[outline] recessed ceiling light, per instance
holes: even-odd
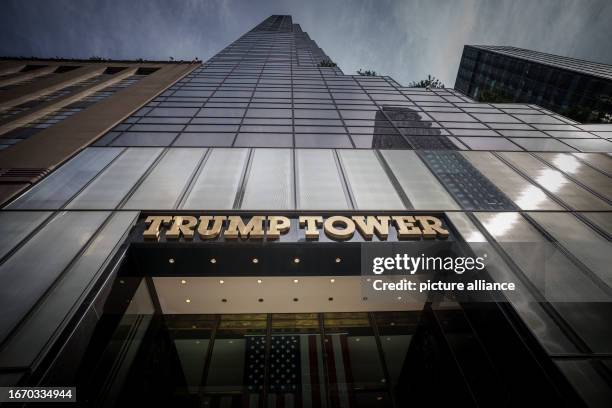
[[[118,281],[121,283],[119,284],[123,284],[126,282],[123,280]]]
[[[257,264],[259,262],[258,258],[253,258],[252,261],[253,263]]]
[[[224,284],[224,280],[219,280],[220,285],[221,284]]]
[[[295,259],[294,257],[294,263],[300,263],[300,258],[296,257]]]
[[[293,282],[295,283],[299,283],[299,280],[298,279],[294,279]]]
[[[210,261],[210,263],[215,264],[217,262],[216,258],[211,258]]]
[[[333,279],[332,277],[330,280],[331,283],[334,283],[335,281],[334,277]]]
[[[185,301],[186,303],[190,303],[192,301],[190,299],[186,299]]]
[[[171,264],[174,264],[175,263],[175,259],[173,258],[169,258],[168,262]]]
[[[343,260],[339,257],[337,257],[336,259],[335,257],[335,262],[338,263],[339,263]]]
[[[181,284],[186,284],[187,283],[186,280],[182,279],[184,280],[181,280]]]
[[[262,282],[261,278],[260,280],[259,278],[257,281],[258,284],[261,284]]]
[[[403,298],[400,296],[398,296],[397,299],[400,300]]]

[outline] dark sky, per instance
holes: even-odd
[[[390,75],[403,84],[424,77],[430,73],[440,78],[448,86],[453,86],[463,44],[509,45],[612,64],[612,0],[594,0],[360,0],[351,1],[317,0],[4,0],[0,0],[0,56],[19,56],[86,58],[96,56],[118,59],[167,59],[171,56],[177,59],[208,58],[271,14],[290,14],[346,73],[354,73],[358,68],[373,69],[382,74]]]

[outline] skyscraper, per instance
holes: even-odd
[[[532,104],[481,104],[451,89],[406,88],[386,76],[347,76],[289,16],[272,15],[203,64],[169,64],[164,77],[148,77],[0,152],[0,169],[14,169],[28,157],[50,158],[40,179],[19,187],[0,212],[0,373],[2,385],[75,386],[78,402],[94,405],[250,406],[381,407],[450,403],[471,406],[547,404],[594,405],[610,402],[611,304],[612,167],[609,128],[586,126]],[[516,292],[477,298],[433,291],[372,293],[375,276],[368,268],[369,251],[400,251],[415,257],[443,253],[453,260],[479,254],[487,259],[482,282],[516,284]]]
[[[486,102],[515,102],[536,104],[550,110],[581,122],[597,122],[608,123],[612,122],[612,65],[559,56],[515,47],[499,46],[465,45],[455,85],[455,89],[479,101]]]

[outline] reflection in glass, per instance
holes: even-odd
[[[440,130],[432,127],[433,123],[428,117],[421,112],[405,107],[385,107],[377,115],[384,116],[385,113],[389,118],[405,137],[413,148],[435,150],[441,149],[448,150],[456,150],[456,146],[446,137],[442,135]],[[377,141],[375,135],[375,141],[372,146],[374,148],[390,148],[399,146],[387,146],[384,142],[385,139],[381,137]]]
[[[376,338],[370,324],[368,313],[325,313],[324,318],[325,337],[324,341],[326,357],[327,373],[329,384],[330,401],[333,406],[351,406],[365,395],[372,394],[379,396],[386,394],[386,381],[378,351]]]
[[[255,314],[245,315],[221,315],[219,326],[216,334],[210,361],[209,374],[206,380],[205,392],[226,393],[259,392],[263,386],[263,374],[258,368],[249,366],[265,362],[265,339],[267,320],[265,314]]]

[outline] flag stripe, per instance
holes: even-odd
[[[317,335],[311,335],[308,340],[309,350],[310,381],[311,387],[311,399],[313,407],[321,407],[320,399],[321,387],[320,388],[319,368],[317,350]]]
[[[330,402],[333,407],[340,407],[338,384],[336,374],[334,352],[333,347],[332,336],[327,334],[325,344],[326,352],[327,372],[329,384],[330,392]]]
[[[344,371],[346,379],[346,384],[348,393],[347,394],[349,405],[351,407],[355,406],[355,397],[353,391],[353,381],[351,361],[349,352],[349,348],[347,336],[341,335],[339,339],[341,344],[342,355],[344,364]]]
[[[344,361],[340,339],[343,335],[337,334],[332,336],[332,347],[334,354],[336,378],[337,378],[337,384],[339,404],[338,406],[343,407],[349,407],[348,398],[348,392],[347,381],[345,376],[345,372]]]

